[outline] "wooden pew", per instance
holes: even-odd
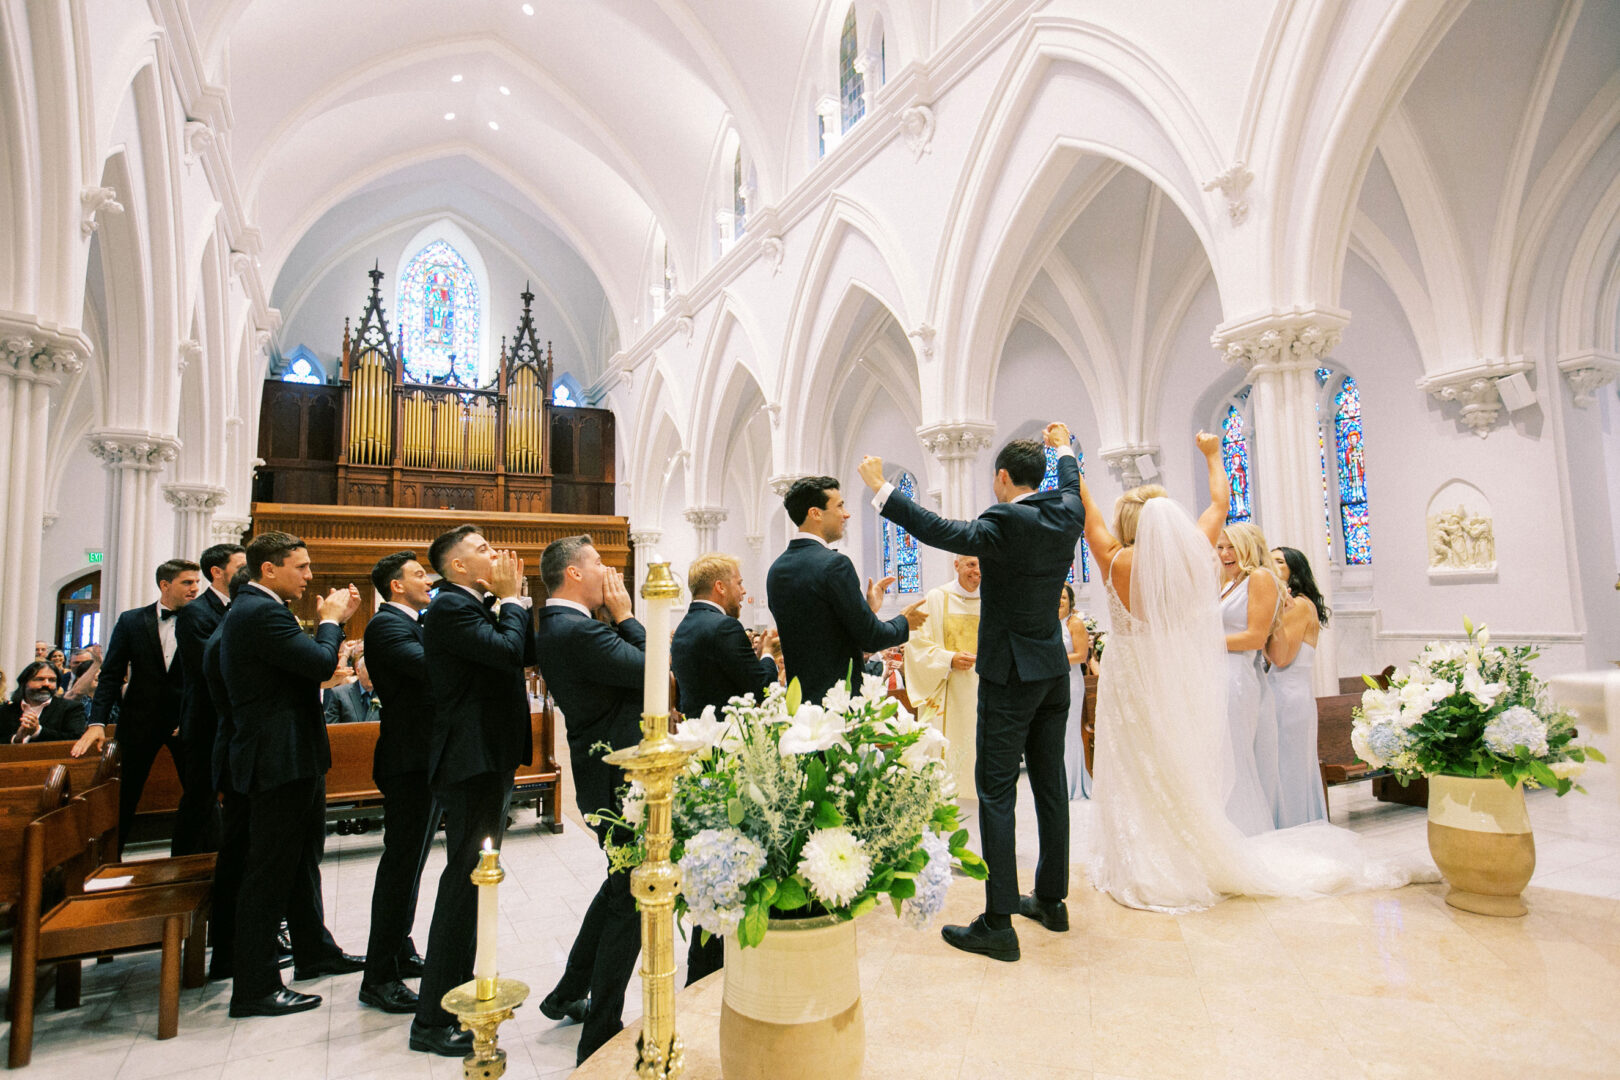
[[[1367,777],[1371,770],[1367,764],[1358,760],[1351,742],[1352,710],[1361,703],[1361,694],[1357,692],[1316,698],[1318,722],[1318,747],[1320,768],[1325,800],[1330,786],[1359,780]]]
[[[21,894],[23,837],[27,826],[42,815],[60,807],[68,797],[70,782],[67,770],[60,765],[54,765],[41,783],[18,786],[0,787],[0,906],[9,906],[16,903]]]
[[[60,766],[66,771],[71,792],[85,790],[116,775],[118,754],[115,742],[109,742],[100,756],[67,757],[67,749],[72,744],[62,743],[44,744],[59,748],[61,756],[49,759],[11,760],[0,757],[0,787],[29,786],[43,784],[54,768]]]

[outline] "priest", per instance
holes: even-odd
[[[904,648],[904,676],[911,703],[918,717],[938,728],[950,742],[950,762],[959,793],[970,796],[975,792],[974,779],[978,684],[975,666],[979,627],[981,570],[977,556],[957,556],[953,563],[955,578],[927,592],[924,607],[928,620],[912,633]]]

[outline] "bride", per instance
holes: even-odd
[[[1367,859],[1357,835],[1323,822],[1246,837],[1226,815],[1236,781],[1237,761],[1226,716],[1226,655],[1214,545],[1224,525],[1230,495],[1217,437],[1201,431],[1196,440],[1208,466],[1210,502],[1196,522],[1156,484],[1131,489],[1118,501],[1112,533],[1082,478],[1087,540],[1105,579],[1111,619],[1109,646],[1098,688],[1093,799],[1095,810],[1087,872],[1093,885],[1129,907],[1181,913],[1206,908],[1231,895],[1305,897],[1352,890],[1394,888],[1413,880],[1414,870]]]

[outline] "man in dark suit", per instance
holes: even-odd
[[[503,836],[516,767],[532,760],[531,725],[524,669],[533,663],[532,619],[523,590],[523,564],[513,551],[496,551],[473,525],[463,525],[438,537],[430,547],[429,560],[445,581],[423,617],[423,651],[433,699],[432,732],[427,763],[431,787],[445,813],[447,862],[439,882],[417,1008],[408,1043],[413,1050],[463,1057],[472,1047],[472,1037],[441,1004],[443,994],[472,978],[475,955],[476,890],[469,878],[486,837],[499,847]]]
[[[675,631],[671,642],[671,663],[679,693],[679,710],[684,716],[695,717],[711,706],[719,713],[731,698],[751,693],[757,701],[780,676],[780,665],[771,650],[778,647],[774,630],[761,635],[757,650],[737,617],[746,598],[738,558],[713,552],[695,559],[687,575],[693,601]],[[704,944],[702,932],[693,927],[689,942],[686,985],[690,985],[723,966],[723,938],[714,935]]]
[[[819,703],[830,688],[848,679],[858,686],[864,665],[864,654],[903,644],[925,618],[920,600],[887,622],[877,619],[886,589],[896,580],[892,576],[874,584],[869,578],[864,597],[852,561],[830,545],[843,537],[848,514],[836,477],[804,477],[792,484],[784,498],[785,510],[800,532],[771,566],[767,578],[768,605],[777,624],[788,680],[798,679],[804,700]]]
[[[372,773],[383,798],[384,844],[374,879],[366,969],[359,991],[359,1002],[388,1012],[415,1013],[420,999],[402,980],[423,974],[423,962],[409,936],[417,908],[422,867],[439,813],[429,782],[428,765],[434,715],[432,692],[425,664],[421,612],[431,601],[430,577],[411,550],[384,556],[370,574],[378,598],[385,598],[366,626],[364,655],[355,667],[361,677],[355,686],[368,686],[387,707],[378,712],[379,732]]]
[[[179,737],[184,680],[182,664],[178,660],[178,612],[196,596],[201,583],[197,563],[176,559],[160,564],[155,575],[160,595],[158,603],[124,612],[116,622],[105,655],[86,730],[71,750],[74,757],[102,749],[113,706],[118,705],[117,738],[121,749],[119,843],[121,854],[148,776],[159,751],[167,746],[183,783],[186,776],[183,750]]]
[[[217,850],[219,841],[218,801],[213,779],[213,749],[218,726],[217,708],[209,691],[202,665],[204,647],[221,621],[230,602],[228,587],[233,575],[246,564],[245,548],[236,544],[217,544],[203,551],[199,561],[206,586],[195,600],[181,608],[175,621],[178,652],[184,680],[181,703],[180,739],[185,766],[182,797],[175,816],[171,848],[173,857]]]
[[[223,617],[204,645],[201,664],[202,676],[214,708],[216,724],[215,741],[208,755],[210,766],[209,781],[211,790],[218,793],[220,803],[218,852],[214,872],[210,926],[211,950],[209,980],[226,980],[234,978],[235,927],[241,886],[249,845],[249,798],[237,789],[229,774],[229,748],[235,729],[221,659]],[[226,591],[226,599],[232,603],[253,577],[243,558],[245,563],[231,575]]]
[[[379,720],[381,713],[381,699],[375,690],[363,652],[359,648],[348,658],[356,679],[328,690],[323,710],[325,722],[329,724],[362,722]]]
[[[83,733],[84,711],[79,701],[57,696],[57,673],[48,661],[31,662],[19,674],[15,692],[5,704],[0,706],[0,742],[21,743],[76,740]]]
[[[357,588],[333,589],[317,606],[318,627],[312,640],[286,605],[302,596],[312,576],[308,552],[300,538],[271,531],[253,538],[246,547],[246,563],[254,576],[232,602],[223,621],[220,661],[234,725],[229,746],[230,777],[248,799],[248,849],[238,903],[230,1016],[281,1015],[319,1006],[321,997],[289,990],[281,981],[276,944],[278,926],[285,913],[294,951],[295,981],[361,970],[365,958],[342,954],[326,929],[320,890],[320,867],[325,835],[325,776],[332,762],[319,700],[319,686],[335,669],[343,624],[360,605]]]
[[[945,926],[942,936],[954,947],[1010,962],[1019,959],[1019,944],[1009,916],[1019,912],[1053,930],[1067,930],[1069,818],[1063,747],[1070,706],[1069,664],[1057,615],[1059,597],[1084,529],[1078,467],[1066,426],[1052,423],[1045,431],[1046,445],[1057,449],[1057,487],[1039,492],[1046,468],[1045,450],[1038,440],[1016,440],[997,454],[993,487],[998,502],[972,522],[947,520],[915,504],[884,481],[882,460],[867,456],[859,468],[881,514],[929,546],[980,559],[982,604],[975,667],[980,677],[975,777],[980,809],[980,830],[988,872],[985,913],[968,926]],[[1019,897],[1015,847],[1016,786],[1021,758],[1025,762],[1035,803],[1039,849],[1033,896]]]
[[[541,573],[549,598],[539,616],[536,634],[542,676],[566,722],[577,807],[587,819],[604,809],[620,814],[623,771],[604,762],[598,743],[621,749],[639,742],[645,666],[646,629],[632,616],[632,603],[619,571],[606,566],[588,534],[552,542],[542,554]],[[627,870],[608,874],[589,905],[560,980],[539,1006],[549,1019],[575,1018],[584,1021],[576,1060],[581,1063],[621,1029],[624,994],[640,948],[639,920]],[[609,838],[611,828],[600,822],[592,826],[603,843]],[[606,608],[609,623],[600,622],[592,615],[597,608]]]

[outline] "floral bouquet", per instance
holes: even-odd
[[[1097,619],[1089,614],[1083,613],[1082,617],[1083,623],[1092,642],[1093,658],[1100,660],[1106,644],[1107,633],[1100,630],[1100,624]]]
[[[684,721],[672,739],[693,754],[674,787],[672,859],[682,868],[682,892],[676,904],[708,935],[736,931],[743,947],[759,944],[771,919],[832,914],[848,920],[871,910],[885,894],[906,924],[921,930],[942,910],[953,866],[980,880],[988,873],[981,858],[966,848],[967,830],[957,826],[954,784],[944,760],[948,742],[938,730],[915,719],[887,696],[881,679],[867,675],[855,697],[844,683],[830,690],[820,705],[802,702],[796,679],[787,689],[772,688],[758,704],[751,695],[732,699],[718,718],[712,708]],[[608,848],[615,868],[637,865],[643,856],[643,794],[633,782],[626,793],[623,819],[602,813],[601,819],[637,833],[633,842]]]
[[[1552,703],[1545,683],[1529,667],[1538,655],[1529,646],[1491,647],[1488,628],[1464,619],[1467,644],[1430,642],[1412,666],[1392,677],[1388,690],[1381,690],[1371,681],[1353,718],[1352,743],[1357,756],[1375,769],[1389,768],[1403,784],[1420,775],[1447,775],[1475,778],[1499,777],[1510,786],[1548,787],[1561,796],[1573,789],[1588,760],[1606,760],[1596,748],[1576,743],[1573,717]]]

